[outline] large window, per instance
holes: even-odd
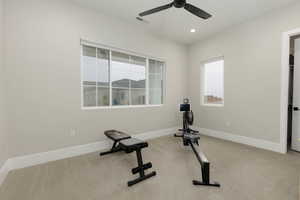
[[[160,61],[109,49],[101,48],[89,45],[82,45],[82,104],[83,108],[111,107],[124,106],[163,105],[164,91],[164,73],[165,63]]]
[[[204,63],[204,64],[201,69],[201,93],[202,105],[211,105],[220,106],[224,105],[224,60],[225,59],[221,58],[219,59],[215,59]]]

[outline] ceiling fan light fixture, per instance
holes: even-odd
[[[142,17],[156,13],[170,8],[173,7],[180,8],[184,8],[184,9],[192,14],[205,20],[210,18],[212,15],[201,9],[193,5],[186,2],[186,0],[174,0],[168,4],[161,6],[139,13],[139,17]]]
[[[177,0],[173,2],[173,6],[177,8],[183,8],[185,6],[186,2],[186,0]]]

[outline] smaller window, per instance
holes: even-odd
[[[224,59],[222,58],[218,58],[220,59],[215,59],[204,63],[204,64],[201,68],[201,97],[202,103],[203,105],[222,106],[224,105]]]

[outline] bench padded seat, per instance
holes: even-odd
[[[107,137],[116,142],[127,139],[131,138],[131,136],[127,134],[120,131],[114,130],[107,130],[109,131],[105,131],[104,133]]]
[[[148,147],[148,143],[144,141],[134,138],[129,138],[131,139],[127,139],[120,141],[120,146],[127,152],[135,151],[135,150]]]

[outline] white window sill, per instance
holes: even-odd
[[[208,107],[224,107],[224,104],[201,104],[201,106]]]
[[[119,106],[109,106],[93,107],[83,107],[80,109],[85,110],[95,110],[110,109],[123,109],[138,108],[146,108],[157,107],[161,107],[164,105],[162,104],[158,104],[156,105],[135,105],[127,106],[129,105]]]

